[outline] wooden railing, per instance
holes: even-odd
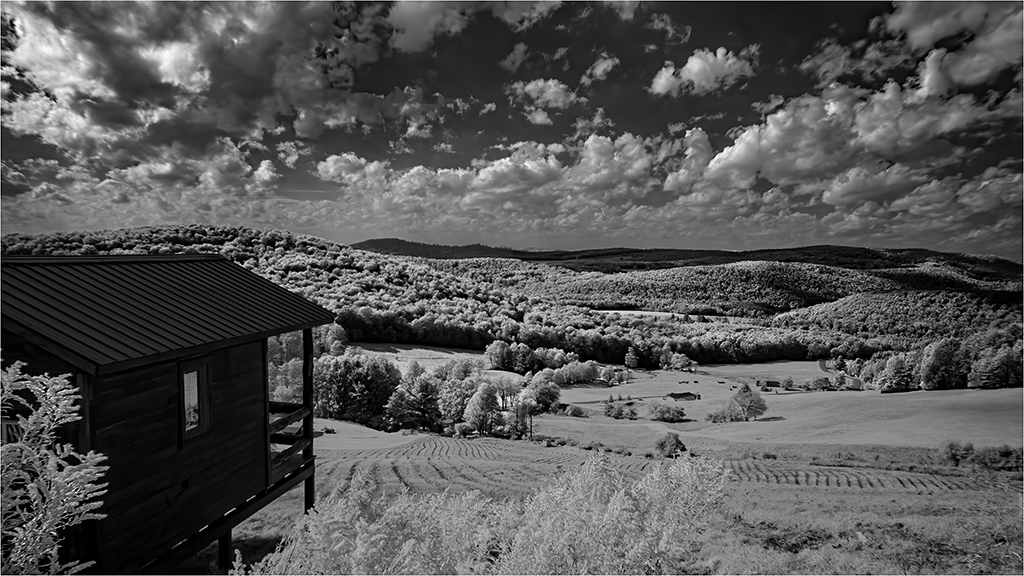
[[[311,409],[298,403],[276,402],[270,402],[271,421],[269,426],[270,438],[270,443],[288,445],[285,450],[278,452],[272,452],[270,456],[271,472],[271,484],[275,483],[290,472],[302,466],[306,459],[303,456],[303,451],[312,444],[311,430],[305,430],[305,425],[297,433],[287,433],[283,431],[290,425],[302,421],[311,414]]]

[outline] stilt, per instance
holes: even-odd
[[[229,530],[218,539],[218,566],[222,569],[227,570],[231,568],[233,563],[232,538],[231,531]]]

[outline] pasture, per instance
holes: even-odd
[[[776,459],[729,457],[724,461],[732,476],[724,511],[708,539],[707,569],[716,572],[827,572],[832,561],[852,572],[894,572],[918,562],[932,562],[926,566],[964,572],[961,550],[942,550],[928,557],[915,543],[936,541],[935,528],[952,542],[986,538],[976,529],[1006,529],[1007,510],[1019,509],[1012,499],[1000,501],[1000,490],[986,485],[983,479],[961,474],[932,474],[867,467],[851,461],[844,467],[793,457]],[[517,499],[536,491],[557,476],[576,467],[599,452],[625,477],[638,479],[662,459],[614,453],[607,447],[578,447],[491,438],[460,439],[428,435],[397,436],[407,440],[397,445],[393,438],[346,423],[318,420],[318,425],[334,427],[338,434],[317,437],[317,490],[321,494],[346,488],[357,470],[370,470],[380,478],[386,494],[407,490],[413,493],[478,491],[496,500]],[[302,488],[296,488],[234,529],[234,544],[250,563],[272,550],[302,513]],[[655,440],[663,433],[643,423],[601,425],[588,430],[589,438],[602,438],[607,445],[624,438]],[[215,572],[216,547],[212,545],[178,569],[177,573]],[[542,421],[564,419],[568,417],[544,417]],[[379,444],[367,443],[373,435]]]
[[[360,343],[349,346],[356,352],[364,352],[368,354],[382,356],[394,363],[403,373],[407,372],[410,364],[415,361],[428,371],[452,360],[485,360],[483,352],[476,350],[387,343]]]
[[[423,433],[381,432],[350,423],[316,419],[317,491],[321,494],[345,489],[358,470],[370,470],[380,478],[385,494],[478,491],[496,500],[521,499],[599,453],[627,478],[638,479],[661,461],[653,445],[669,431],[678,433],[690,452],[723,460],[732,477],[725,509],[708,538],[704,569],[710,572],[988,572],[1016,571],[1013,557],[991,542],[1019,530],[1019,482],[1008,486],[945,465],[938,450],[945,441],[972,442],[977,446],[1021,445],[1024,400],[1020,390],[955,390],[882,395],[876,392],[762,392],[769,410],[759,421],[713,424],[704,421],[704,415],[726,403],[740,382],[758,379],[810,378],[822,374],[817,362],[778,362],[758,365],[702,366],[697,373],[666,371],[634,372],[635,379],[619,387],[581,386],[563,389],[560,401],[582,407],[590,413],[588,419],[546,414],[534,418],[534,442],[486,438],[451,438]],[[272,550],[302,513],[302,489],[297,487],[234,529],[235,546],[250,563]],[[414,360],[429,368],[457,358],[483,359],[479,352],[387,344],[360,345],[365,352],[389,356],[404,369]],[[649,420],[649,405],[655,401],[685,408],[689,421],[671,424]],[[179,573],[215,573],[216,546],[212,545],[175,571]],[[609,396],[635,406],[639,420],[615,420],[602,414]],[[701,401],[663,400],[668,392],[700,393]],[[510,377],[511,373],[485,371],[492,378]],[[955,543],[941,548],[939,541]]]

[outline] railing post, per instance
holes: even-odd
[[[310,410],[303,421],[304,437],[309,441],[307,446],[303,451],[303,460],[308,461],[314,458],[313,445],[313,393],[313,340],[311,328],[305,328],[303,332],[303,405]],[[305,480],[304,487],[304,501],[306,511],[314,507],[315,501],[315,473]]]

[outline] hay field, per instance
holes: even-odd
[[[474,350],[416,345],[384,343],[357,343],[349,346],[354,350],[385,357],[394,363],[403,373],[407,372],[409,366],[414,360],[428,371],[452,360],[485,360],[483,351]]]
[[[780,374],[821,373],[817,362],[787,362],[752,365],[736,365],[707,370],[709,374],[662,371],[641,372],[628,384],[610,387],[577,387],[563,390],[561,401],[592,409],[592,418],[560,421],[586,432],[590,427],[624,423],[603,416],[603,403],[610,397],[636,400],[633,405],[641,419],[648,415],[650,404],[655,401],[684,408],[691,422],[668,425],[683,436],[701,437],[720,441],[773,443],[936,447],[949,440],[985,445],[1020,445],[1024,432],[1024,393],[1021,389],[922,391],[885,395],[876,391],[798,392],[775,391],[762,393],[769,409],[760,421],[713,424],[704,421],[705,415],[722,407],[735,392],[732,388],[743,378],[779,379]],[[701,394],[700,401],[676,401],[662,399],[666,393],[685,391]],[[593,428],[594,434],[601,434],[601,428]]]

